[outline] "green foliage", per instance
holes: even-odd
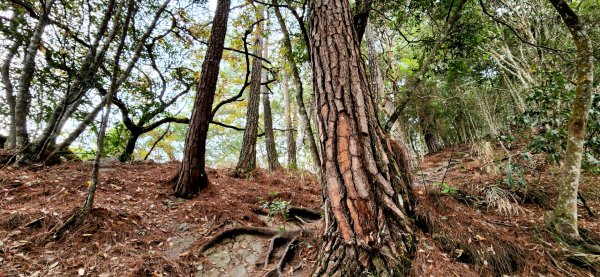
[[[124,151],[127,141],[127,137],[128,132],[124,124],[121,123],[107,130],[106,133],[104,143],[104,153],[105,157],[115,157],[119,155]]]
[[[545,84],[532,88],[530,93],[526,99],[527,103],[527,110],[521,115],[514,118],[517,127],[523,130],[532,130],[532,135],[528,147],[533,153],[546,153],[552,162],[558,163],[562,157],[566,148],[568,126],[571,113],[571,108],[575,95],[575,87],[559,72],[548,72],[544,74]],[[584,163],[593,167],[600,154],[600,139],[597,135],[600,131],[600,96],[596,95],[591,109],[586,132],[588,135],[584,146],[587,151]]]
[[[505,178],[502,179],[502,183],[503,183],[509,187],[512,188],[524,187],[528,183],[524,177],[524,172],[523,168],[516,163],[509,161],[504,167]]]
[[[573,88],[565,91],[567,81],[562,74],[555,72],[546,74],[546,83],[540,86],[534,87],[526,99],[528,109],[521,115],[516,117],[515,121],[518,126],[524,129],[531,129],[534,133],[529,143],[528,148],[535,153],[546,153],[552,162],[558,162],[561,158],[566,147],[567,127],[569,117],[571,113],[569,108],[575,93]]]
[[[455,187],[450,185],[445,182],[437,183],[437,182],[432,185],[444,194],[454,194],[458,192],[458,189]]]
[[[275,199],[271,201],[267,201],[263,199],[262,198],[259,202],[260,204],[260,208],[265,209],[268,211],[268,217],[272,217],[274,216],[281,215],[286,220],[289,216],[288,208],[291,201],[289,201],[283,200],[279,198],[275,198]],[[276,192],[272,192],[269,194],[273,197],[275,197],[279,194]]]
[[[85,161],[94,159],[95,155],[95,151],[82,148],[78,147],[73,147],[75,148],[70,148],[70,149],[76,156],[78,158]]]

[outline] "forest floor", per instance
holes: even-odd
[[[208,170],[211,185],[192,201],[174,198],[168,181],[177,171],[179,163],[145,163],[123,164],[109,162],[102,164],[95,208],[82,226],[55,242],[41,243],[44,234],[69,216],[83,202],[91,169],[91,163],[77,162],[42,168],[25,168],[5,167],[0,169],[0,276],[262,276],[266,274],[276,276],[279,265],[286,276],[307,276],[315,261],[323,223],[307,210],[319,211],[322,204],[320,187],[313,175],[305,172],[268,171],[258,170],[252,179],[235,179],[230,169]],[[556,197],[556,169],[546,165],[541,157],[522,158],[517,149],[501,150],[500,146],[464,145],[425,156],[416,173],[414,190],[417,201],[415,217],[418,225],[418,244],[412,272],[413,276],[599,276],[598,264],[585,264],[590,255],[574,254],[570,247],[560,244],[544,228],[544,212],[550,210]],[[582,235],[590,241],[599,241],[600,227],[600,176],[583,174],[581,188],[589,208],[597,215],[593,218],[582,206],[579,211]],[[513,178],[507,178],[506,163],[515,164]]]

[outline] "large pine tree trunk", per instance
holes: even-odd
[[[295,86],[295,95],[298,107],[299,123],[300,127],[305,135],[311,156],[314,163],[318,168],[321,162],[321,160],[310,122],[309,115],[306,108],[303,97],[303,88],[299,70],[296,62],[293,56],[293,51],[287,26],[278,6],[275,6],[274,9],[276,16],[280,25],[283,36],[283,41],[285,52],[285,56],[290,66],[291,75]],[[278,1],[272,0],[272,3],[277,4]]]
[[[361,58],[357,37],[353,25],[348,1],[314,0],[310,2],[311,28],[310,44],[312,56],[313,85],[317,98],[318,122],[322,159],[321,169],[326,211],[326,227],[314,276],[354,276],[362,274],[372,274],[376,276],[392,276],[403,275],[408,272],[415,249],[414,223],[411,218],[414,202],[409,181],[402,174],[401,166],[394,157],[392,147],[378,122],[374,103],[371,97],[364,63]]]
[[[276,170],[282,168],[278,160],[278,154],[276,148],[275,137],[273,127],[273,122],[271,106],[270,101],[270,92],[265,84],[262,89],[263,111],[264,122],[265,136],[265,143],[267,155],[268,166],[270,171]],[[268,56],[268,44],[269,46],[268,35],[265,40],[263,49],[263,53],[262,57],[267,58]],[[267,75],[265,70],[263,70],[261,76],[262,74],[262,82],[267,82]],[[265,33],[269,32],[267,23],[267,29]]]
[[[586,28],[577,15],[564,0],[549,0],[562,18],[565,24],[571,33],[577,49],[577,69],[576,94],[569,125],[567,147],[563,160],[559,196],[551,221],[555,230],[569,240],[574,241],[580,240],[577,224],[577,204],[578,186],[580,178],[582,157],[586,126],[589,116],[589,111],[592,103],[593,65],[593,49]]]
[[[297,165],[296,144],[294,136],[293,124],[292,123],[290,94],[288,84],[289,80],[288,79],[287,70],[285,67],[282,71],[282,82],[284,98],[284,111],[286,131],[287,151],[287,165],[289,170],[297,169]]]
[[[246,125],[244,130],[243,141],[237,165],[235,171],[235,176],[241,178],[245,178],[250,176],[252,171],[256,170],[256,145],[258,132],[259,110],[261,86],[262,60],[253,57],[252,63],[251,80],[250,79],[248,106],[246,116]],[[258,26],[255,32],[255,40],[254,51],[255,55],[260,57],[263,45],[262,37],[264,27],[262,21]],[[259,5],[259,9],[262,9],[257,13],[264,16],[263,5]]]
[[[201,78],[198,87],[197,93],[186,139],[184,154],[180,171],[173,184],[175,196],[185,198],[193,198],[202,188],[208,184],[208,178],[205,171],[205,162],[206,142],[209,125],[212,116],[211,113],[220,67],[219,67],[223,51],[230,5],[231,0],[219,0],[213,21],[209,43],[206,55],[202,65]]]

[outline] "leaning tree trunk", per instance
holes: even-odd
[[[246,117],[246,125],[244,130],[243,141],[237,165],[235,171],[235,176],[241,178],[249,177],[252,171],[256,170],[256,144],[258,132],[259,108],[260,101],[261,81],[262,63],[261,59],[255,57],[252,61],[252,69],[249,90],[249,96]],[[263,31],[263,24],[261,21],[258,25],[255,35],[254,53],[260,57],[263,45],[262,39]],[[258,5],[261,10],[257,13],[263,16],[262,5]]]
[[[8,48],[7,51],[6,57],[0,69],[2,83],[4,87],[7,104],[9,108],[9,130],[8,139],[6,147],[8,149],[16,148],[16,127],[14,87],[10,79],[10,70],[12,61],[22,43],[21,39],[16,35],[12,37],[14,40]],[[12,18],[10,19],[9,30],[15,33],[17,32],[19,11],[15,8]]]
[[[580,240],[577,224],[577,203],[578,187],[581,170],[581,165],[586,126],[592,101],[593,67],[593,49],[586,28],[577,15],[564,0],[549,0],[562,18],[565,24],[571,33],[577,49],[577,70],[576,93],[569,125],[567,147],[563,160],[558,201],[551,219],[551,223],[556,231],[568,240],[575,242]]]
[[[277,154],[275,139],[273,127],[273,121],[270,100],[270,92],[265,84],[262,90],[263,110],[264,123],[265,135],[265,143],[267,155],[268,166],[270,171],[276,170],[282,168],[278,160],[278,152]],[[264,58],[268,57],[268,35],[264,42],[263,53]],[[267,82],[267,78],[266,71],[262,71],[262,82]],[[268,33],[268,23],[267,25],[267,29],[265,33]]]
[[[280,11],[279,6],[274,6],[275,13],[281,28],[281,31],[283,35],[284,54],[289,64],[292,78],[296,88],[295,94],[298,107],[299,123],[300,126],[303,130],[306,137],[311,157],[314,163],[318,168],[321,162],[316,142],[314,138],[314,134],[311,126],[309,117],[303,98],[303,88],[298,67],[293,55],[293,49],[291,44],[290,37],[285,21]],[[278,0],[272,0],[272,4],[277,4]]]
[[[390,116],[384,127],[385,131],[389,133],[395,123],[401,115],[411,98],[413,93],[417,92],[420,86],[422,81],[437,57],[437,54],[446,40],[455,24],[460,18],[465,5],[468,0],[460,0],[458,7],[453,16],[446,21],[443,31],[436,39],[434,44],[429,54],[422,63],[417,74],[413,77],[408,79],[405,86],[406,88],[407,94],[404,101],[397,105],[394,111]]]
[[[37,52],[40,47],[42,42],[42,38],[45,28],[50,21],[49,14],[55,1],[53,0],[48,0],[44,6],[41,14],[31,37],[23,59],[23,65],[17,88],[17,94],[15,100],[15,119],[16,143],[18,148],[26,147],[29,143],[29,137],[27,129],[27,117],[29,113],[31,101],[31,95],[30,88],[34,75]]]
[[[297,165],[296,144],[294,136],[294,132],[292,123],[290,94],[288,84],[287,70],[285,67],[282,71],[282,75],[283,79],[282,82],[284,98],[284,111],[286,131],[287,151],[287,166],[289,170],[297,169]]]
[[[204,187],[208,184],[208,178],[205,169],[205,163],[206,143],[210,120],[212,116],[211,111],[214,99],[224,45],[230,4],[231,0],[219,0],[217,5],[206,56],[203,62],[200,82],[198,88],[187,135],[181,168],[173,184],[175,196],[185,198],[192,198]]]
[[[322,159],[321,163],[326,225],[314,276],[355,276],[361,274],[371,274],[377,276],[394,276],[407,274],[415,251],[414,222],[411,218],[414,202],[409,181],[401,174],[401,166],[394,157],[391,145],[378,122],[374,103],[371,97],[364,63],[362,59],[356,34],[352,25],[352,18],[348,1],[312,0],[309,5],[311,28],[310,46],[312,55],[313,87],[317,96],[318,122]]]

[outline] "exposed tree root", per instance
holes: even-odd
[[[63,236],[66,233],[70,230],[74,229],[81,225],[81,224],[85,218],[86,214],[80,209],[78,209],[64,222],[60,225],[54,227],[45,235],[44,241],[51,241],[60,240]]]
[[[593,211],[589,206],[587,203],[586,199],[581,192],[578,192],[578,197],[581,202],[588,213],[589,216],[591,217],[595,217],[595,213]]]
[[[290,260],[293,255],[294,250],[297,243],[298,242],[296,238],[293,238],[288,242],[284,251],[276,267],[265,274],[264,277],[276,277],[274,276],[280,277],[284,276],[284,272],[285,264]]]
[[[276,236],[275,236],[270,239],[270,243],[269,248],[267,252],[265,257],[265,261],[263,267],[266,268],[267,268],[268,265],[275,249],[279,242],[281,241],[285,241],[285,238],[282,237],[278,235]]]
[[[308,208],[291,206],[289,207],[288,208],[288,213],[293,216],[297,216],[305,219],[312,220],[320,220],[322,217],[322,212],[320,211],[316,211]]]
[[[208,241],[201,249],[202,253],[203,252],[214,246],[223,240],[227,238],[233,237],[238,235],[242,235],[246,234],[266,238],[271,238],[278,235],[282,237],[294,237],[298,235],[299,231],[293,232],[281,232],[277,230],[271,228],[261,227],[236,227],[224,231],[218,234]]]
[[[260,227],[236,227],[225,230],[219,233],[212,238],[201,247],[201,253],[218,244],[225,239],[234,237],[240,235],[250,235],[270,239],[269,247],[265,254],[264,262],[257,263],[256,266],[266,269],[275,257],[277,249],[283,249],[279,260],[273,269],[269,270],[264,276],[266,277],[273,276],[284,276],[284,270],[287,263],[292,259],[300,237],[310,233],[311,231],[306,229],[302,225],[300,230],[288,231],[277,230],[272,228]],[[310,209],[300,208],[293,211],[310,218],[315,218],[317,214],[321,214]],[[306,221],[297,214],[295,217],[302,221]],[[301,264],[292,270],[296,271],[303,265]]]
[[[303,207],[289,206],[287,208],[287,213],[289,218],[294,218],[298,217],[302,219],[301,222],[304,221],[313,221],[322,219],[322,213],[323,212]],[[263,209],[253,209],[252,211],[257,214],[262,215],[268,215],[269,213],[267,210]]]
[[[567,261],[578,266],[592,270],[593,273],[600,273],[600,255],[593,254],[579,253],[573,253],[575,254],[568,255],[566,258]]]

